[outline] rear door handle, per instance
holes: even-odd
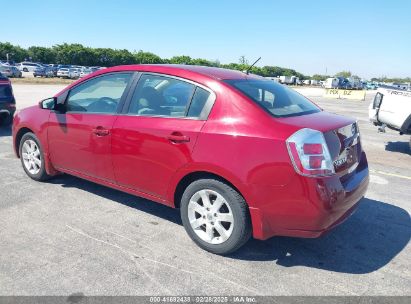
[[[190,137],[184,135],[179,132],[174,132],[166,137],[170,141],[174,143],[179,143],[188,142],[190,141]]]
[[[110,131],[109,130],[104,128],[100,126],[97,127],[92,130],[94,134],[96,134],[98,136],[106,136],[110,134]]]

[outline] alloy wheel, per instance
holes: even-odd
[[[191,198],[188,205],[188,219],[193,230],[201,240],[211,244],[220,244],[226,241],[232,234],[234,226],[234,218],[233,213],[228,203],[224,197],[216,191],[208,189],[204,189],[195,193]]]
[[[23,144],[22,149],[22,156],[24,165],[27,170],[30,174],[34,175],[38,174],[41,168],[42,163],[40,150],[38,146],[35,141],[31,139],[27,139]]]

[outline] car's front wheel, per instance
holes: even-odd
[[[21,139],[19,149],[19,153],[22,165],[24,170],[29,177],[37,181],[44,181],[50,178],[45,169],[44,154],[40,143],[37,137],[32,133],[30,132],[23,135]]]
[[[181,216],[183,224],[187,232],[194,242],[202,248],[212,253],[225,255],[234,252],[247,242],[251,235],[251,223],[247,205],[243,197],[233,188],[220,180],[214,179],[203,179],[192,182],[187,188],[182,196],[180,207]]]

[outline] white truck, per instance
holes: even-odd
[[[293,79],[292,76],[280,76],[279,79],[280,79],[280,83],[285,84],[291,84],[293,83]]]
[[[370,120],[374,125],[379,126],[378,130],[381,132],[385,132],[386,127],[397,131],[402,135],[404,134],[411,135],[411,92],[407,91],[387,88],[379,88],[375,97],[371,104],[369,106],[369,116]],[[411,147],[411,139],[410,141],[410,149]]]

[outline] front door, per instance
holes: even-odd
[[[115,174],[118,184],[161,198],[165,198],[168,184],[176,171],[192,161],[192,152],[198,136],[205,122],[206,116],[203,110],[210,99],[214,96],[211,92],[192,83],[175,78],[152,74],[143,74],[140,79],[130,102],[128,113],[119,117],[114,124],[112,139],[112,151]]]
[[[123,101],[133,73],[113,73],[93,78],[71,89],[65,102],[65,111],[60,112],[54,111],[50,114],[48,132],[49,151],[51,160],[56,169],[62,169],[109,181],[115,182],[111,158],[112,127],[117,117],[117,112]]]

